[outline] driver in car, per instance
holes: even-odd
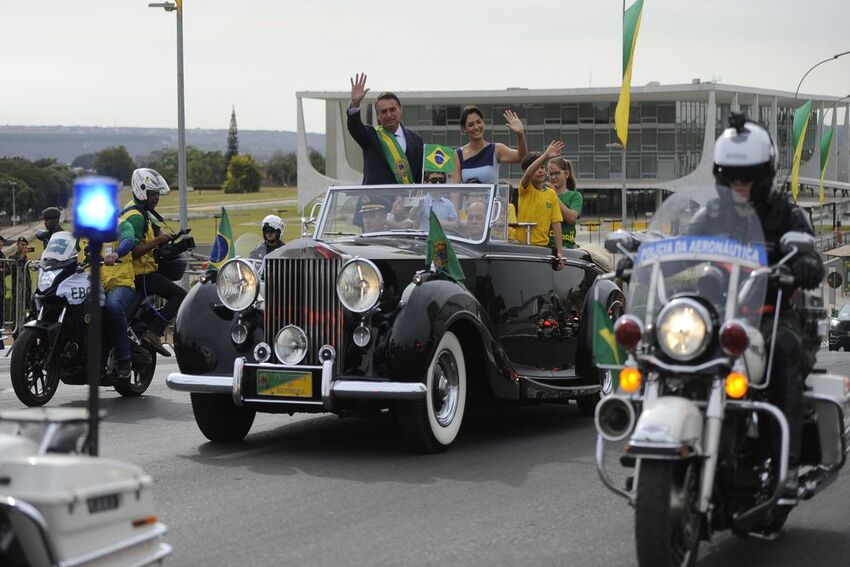
[[[363,233],[379,232],[387,230],[387,212],[388,208],[385,200],[379,197],[375,197],[367,195],[362,198],[358,210],[361,216]]]

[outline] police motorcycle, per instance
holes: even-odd
[[[152,478],[136,465],[87,455],[85,449],[90,440],[87,411],[82,408],[28,408],[0,412],[0,561],[0,565],[8,566],[145,565],[159,563],[173,551],[162,539],[168,528],[156,518],[152,492]]]
[[[87,385],[86,360],[89,317],[86,304],[90,299],[89,273],[85,272],[86,263],[79,263],[75,237],[69,232],[62,231],[52,235],[39,263],[37,289],[32,299],[38,316],[24,325],[13,347],[10,369],[13,388],[19,400],[28,406],[42,406],[51,400],[61,382],[71,385]],[[132,326],[149,306],[142,302],[130,319],[131,357],[131,375],[129,381],[117,380],[117,363],[112,355],[111,349],[107,350],[108,340],[104,340],[104,368],[100,385],[114,388],[122,396],[136,397],[142,395],[150,385],[156,369],[156,352],[141,341]]]
[[[790,496],[786,482],[789,475],[789,425],[782,410],[768,402],[768,390],[783,289],[790,290],[794,281],[787,267],[796,254],[813,251],[813,240],[807,233],[787,232],[780,241],[781,261],[769,266],[762,228],[749,204],[732,204],[737,232],[733,237],[712,235],[710,228],[692,220],[699,207],[719,196],[714,185],[673,194],[659,207],[646,233],[640,236],[619,230],[606,239],[607,250],[628,255],[634,266],[619,273],[629,279],[628,312],[615,322],[612,337],[625,352],[625,365],[610,367],[619,370],[619,391],[598,403],[595,416],[597,432],[596,468],[602,483],[633,506],[638,564],[642,566],[694,565],[701,540],[709,540],[715,531],[729,530],[741,537],[774,538],[795,506],[819,493],[832,482],[845,463],[849,436],[850,380],[814,369],[804,380],[805,412],[798,488]],[[819,341],[825,330],[825,313],[807,293],[794,302],[810,306],[798,313],[805,333]],[[768,287],[780,290],[775,306],[765,305]],[[611,470],[612,453],[623,469]]]

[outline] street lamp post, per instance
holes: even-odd
[[[17,182],[13,181],[8,182],[12,189],[12,215],[11,220],[13,226],[16,226],[17,219],[16,210],[16,192]]]
[[[167,12],[176,11],[177,31],[177,85],[178,107],[178,181],[180,226],[182,231],[188,228],[187,185],[187,174],[185,128],[184,83],[183,56],[183,33],[182,0],[175,2],[148,3],[148,7],[155,8],[162,8]],[[183,286],[187,288],[188,276],[183,277]]]
[[[626,151],[623,145],[618,142],[605,144],[607,149],[617,149],[621,150],[621,171],[622,175],[621,179],[622,185],[621,183],[622,217],[622,226],[624,230],[626,229],[627,217],[627,196],[626,173]]]

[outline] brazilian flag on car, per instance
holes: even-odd
[[[450,241],[446,236],[436,215],[431,208],[427,246],[426,265],[432,266],[435,271],[446,275],[459,284],[464,285],[464,274]]]
[[[596,366],[621,366],[624,364],[626,357],[625,353],[616,341],[613,330],[613,324],[609,316],[607,311],[598,300],[594,300],[592,317],[593,321],[593,361]]]
[[[235,252],[233,246],[233,240],[231,226],[226,210],[222,206],[221,213],[221,218],[218,225],[217,232],[209,260],[209,268],[217,270],[227,261],[235,257]]]
[[[423,153],[424,157],[423,168],[423,172],[442,172],[450,175],[455,170],[455,151],[452,147],[436,144],[425,144]]]

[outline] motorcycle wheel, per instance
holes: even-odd
[[[704,517],[698,512],[699,463],[694,460],[682,462],[643,460],[640,464],[635,512],[635,529],[638,563],[641,567],[663,567],[667,566],[692,567],[696,562]]]
[[[146,349],[150,357],[150,363],[138,370],[134,367],[132,369],[129,381],[116,381],[114,385],[115,390],[122,396],[127,397],[139,397],[147,390],[151,383],[156,369],[157,354],[153,349],[146,347],[142,347]]]
[[[10,365],[11,381],[16,395],[21,402],[30,407],[42,406],[51,400],[57,389],[59,381],[59,373],[55,363],[49,368],[44,368],[49,348],[47,337],[43,334],[25,327],[19,334],[14,345]]]

